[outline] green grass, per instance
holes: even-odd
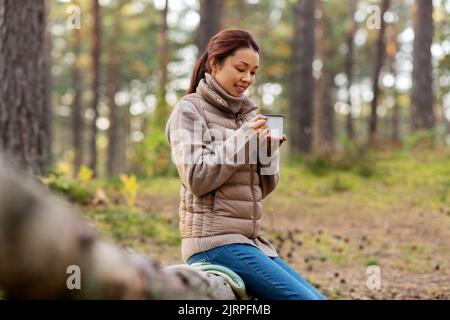
[[[379,261],[378,258],[372,256],[368,256],[364,258],[364,263],[362,264],[366,267],[368,267],[372,265],[379,265]]]
[[[155,214],[142,212],[138,209],[132,209],[124,207],[116,207],[112,208],[107,208],[85,211],[83,214],[93,221],[102,234],[106,237],[127,245],[134,247],[138,247],[144,243],[151,239],[157,244],[167,244],[175,246],[179,246],[180,240],[176,223],[164,219]]]
[[[367,164],[368,170],[373,174],[366,176],[360,174],[360,166],[353,167],[346,167],[339,164],[340,160],[336,160],[337,164],[329,160],[322,162],[315,160],[320,163],[319,170],[316,165],[311,165],[311,161],[305,160],[294,163],[289,163],[281,168],[282,179],[277,189],[277,195],[283,194],[287,197],[302,195],[306,197],[330,197],[337,201],[342,193],[351,193],[351,197],[356,201],[369,204],[374,203],[390,205],[400,197],[411,200],[416,206],[429,205],[435,208],[448,203],[450,198],[450,153],[447,148],[435,154],[429,151],[417,152],[406,151],[386,152],[370,156]]]
[[[141,187],[145,192],[150,193],[155,193],[159,194],[166,195],[178,194],[180,186],[180,180],[176,177],[156,177],[154,178],[148,178],[139,181]]]
[[[263,235],[275,245],[281,256],[320,286],[329,299],[350,298],[350,288],[359,297],[367,295],[363,270],[370,265],[378,265],[395,277],[412,279],[423,274],[436,275],[448,268],[448,241],[440,237],[450,220],[450,148],[415,147],[413,142],[402,150],[376,152],[349,148],[348,152],[322,156],[315,155],[281,163],[280,183],[272,194],[264,200],[265,217],[263,222],[268,226]],[[92,180],[85,187],[90,193],[91,199],[95,198],[95,191],[101,189],[110,200],[102,203],[78,201],[73,188],[67,188],[65,178],[55,181],[56,186],[71,200],[82,204],[83,215],[93,223],[103,236],[122,246],[128,246],[139,252],[152,254],[159,260],[169,264],[180,263],[180,237],[178,227],[178,210],[180,182],[178,177],[138,177],[138,200],[133,208],[127,207],[123,195],[122,184],[118,178]],[[398,290],[382,292],[377,298],[389,297],[393,298],[409,284],[401,283]],[[437,290],[430,285],[419,290],[426,297],[434,297]],[[302,230],[293,234],[294,240],[289,235],[289,230]],[[415,288],[411,282],[411,291]]]
[[[295,240],[303,242],[300,247],[285,238],[285,248],[295,247],[294,264],[326,287],[331,298],[349,297],[344,289],[337,290],[323,275],[320,268],[327,270],[344,270],[353,269],[356,274],[360,268],[375,265],[391,268],[410,275],[434,271],[435,260],[439,262],[442,271],[445,267],[446,245],[438,246],[430,238],[412,234],[413,239],[398,238],[396,227],[401,226],[402,236],[408,237],[408,228],[422,228],[418,211],[433,217],[426,221],[430,230],[444,226],[450,215],[450,149],[431,150],[412,149],[363,154],[354,153],[348,160],[344,154],[323,159],[317,158],[305,158],[283,163],[280,174],[281,180],[275,191],[264,202],[265,211],[271,213],[263,219],[269,222],[272,216],[276,225],[279,218],[290,221],[289,226],[302,228],[305,222],[310,231],[296,234]],[[180,180],[176,177],[138,178],[138,196],[137,208],[128,208],[120,196],[121,183],[118,179],[94,180],[89,183],[90,190],[102,189],[109,198],[116,200],[102,206],[84,205],[84,215],[91,220],[104,236],[124,246],[130,246],[137,251],[154,253],[168,262],[175,261],[179,257],[180,239],[178,228],[178,207]],[[265,235],[272,243],[280,235],[284,237],[287,230],[275,230],[266,230]],[[392,234],[384,234],[383,226],[386,221],[392,226]],[[327,223],[329,231],[324,231],[319,235],[314,232],[321,228],[322,221]],[[310,256],[317,257],[305,264],[303,259]],[[361,235],[367,235],[367,241],[361,242]],[[339,223],[336,227],[332,226],[335,218]],[[353,227],[342,222],[354,223]],[[313,267],[312,271],[308,271],[308,266]],[[351,241],[343,241],[344,236]],[[409,216],[410,209],[414,214]],[[342,236],[340,240],[335,234]]]

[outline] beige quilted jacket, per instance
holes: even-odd
[[[249,163],[249,144],[256,137],[247,122],[255,116],[257,108],[250,99],[245,98],[239,113],[234,114],[225,100],[202,79],[197,88],[197,92],[186,96],[175,106],[167,123],[166,134],[172,149],[172,159],[176,164],[181,181],[179,215],[179,227],[182,239],[182,256],[185,261],[192,255],[227,243],[247,243],[258,247],[269,256],[278,256],[274,247],[261,236],[260,223],[263,213],[262,200],[276,187],[280,174],[262,175],[260,163]],[[239,163],[235,160],[243,155],[246,163]],[[237,142],[237,136],[251,137]],[[207,73],[208,81],[215,81]],[[220,152],[226,149],[234,152]]]

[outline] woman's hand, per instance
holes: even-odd
[[[260,128],[258,134],[261,139],[271,140],[276,139],[280,142],[279,143],[280,147],[282,143],[286,141],[287,141],[287,137],[284,133],[284,135],[280,137],[272,137],[270,134],[270,132],[266,125],[264,128]]]
[[[266,141],[268,145],[268,150],[270,155],[271,153],[271,149],[272,143],[275,139],[278,140],[279,147],[280,146],[281,146],[283,142],[287,141],[287,137],[285,134],[281,137],[272,137],[268,128],[267,121],[268,117],[267,117],[263,115],[257,115],[257,116],[248,122],[249,126],[253,129],[258,136],[260,140]]]
[[[257,134],[261,131],[260,130],[268,128],[267,121],[268,117],[262,115],[258,115],[256,116],[248,122],[248,126],[249,125],[251,129],[253,129],[256,134]]]
[[[269,129],[265,128],[260,130],[258,134],[259,139],[266,142],[267,144],[268,155],[271,156],[272,154],[272,144],[275,144],[275,140],[278,140],[278,147],[280,147],[281,146],[283,142],[287,141],[287,137],[284,133],[284,135],[280,137],[271,137]]]

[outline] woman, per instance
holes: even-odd
[[[174,108],[166,126],[166,133],[172,148],[172,157],[176,164],[181,180],[179,216],[182,241],[182,258],[189,264],[197,262],[208,262],[225,266],[240,275],[244,281],[249,294],[259,299],[326,299],[319,292],[281,259],[272,245],[260,235],[260,221],[263,211],[261,200],[274,190],[279,180],[279,171],[262,174],[262,169],[271,165],[267,162],[262,163],[259,150],[267,151],[271,161],[276,161],[279,154],[274,148],[287,140],[286,136],[277,139],[270,137],[265,117],[256,113],[257,106],[243,94],[254,82],[259,63],[259,47],[250,34],[243,30],[229,29],[220,32],[211,39],[206,50],[196,63],[187,93]],[[255,154],[253,146],[258,146]],[[244,159],[242,163],[237,158]],[[267,144],[264,148],[261,143]]]

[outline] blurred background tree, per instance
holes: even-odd
[[[49,48],[52,83],[48,85],[49,101],[44,103],[51,116],[41,118],[50,123],[40,137],[55,137],[52,150],[47,149],[44,162],[54,159],[54,168],[59,162],[70,163],[70,171],[74,177],[82,164],[88,165],[99,177],[116,177],[122,173],[144,175],[174,175],[175,171],[170,159],[170,150],[165,139],[164,126],[172,108],[185,92],[193,65],[210,37],[222,28],[244,28],[251,32],[261,45],[261,69],[249,94],[263,112],[281,113],[287,116],[286,124],[290,142],[290,155],[337,152],[344,151],[349,142],[360,147],[367,146],[375,135],[382,146],[386,140],[400,145],[417,130],[424,129],[440,144],[448,144],[450,140],[450,113],[449,4],[449,0],[425,1],[352,0],[344,4],[338,1],[250,0],[200,1],[194,0],[105,0],[101,1],[73,0],[57,0],[48,4],[47,36],[42,36],[40,46]],[[15,140],[3,130],[2,146],[12,145]],[[79,17],[79,28],[73,27],[69,22],[75,17]],[[12,113],[4,108],[8,119],[13,123]],[[6,46],[2,46],[2,59],[6,59]],[[379,28],[371,26],[378,18]]]

